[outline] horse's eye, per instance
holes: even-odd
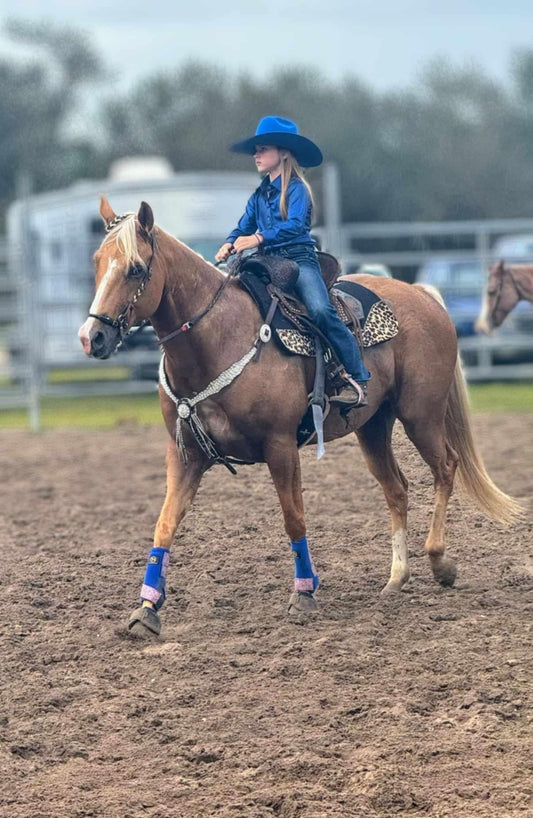
[[[496,295],[497,290],[494,288],[492,288],[487,290],[487,295],[490,297]]]
[[[140,278],[145,275],[146,271],[146,267],[141,262],[137,262],[130,265],[127,276],[130,278]]]

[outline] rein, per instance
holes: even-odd
[[[217,302],[234,274],[233,270],[224,280],[219,288],[207,308],[183,324],[177,329],[166,335],[162,338],[158,339],[160,345],[183,333],[191,330],[204,316],[210,312]]]
[[[516,292],[520,299],[524,300],[528,300],[527,296],[525,295],[523,290],[519,287],[511,267],[506,268],[506,269],[510,277],[516,291]]]
[[[89,312],[89,317],[95,318],[119,331],[121,343],[129,331],[129,320],[131,313],[150,280],[152,275],[152,268],[155,252],[155,244],[153,235],[144,231],[149,241],[152,252],[150,260],[139,286],[133,297],[126,305],[117,317],[113,318],[105,314],[96,314]],[[126,218],[126,216],[115,216],[106,226],[106,233],[108,233],[118,224]],[[140,331],[149,321],[142,322],[139,328]]]

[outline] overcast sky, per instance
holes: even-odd
[[[83,29],[91,36],[104,61],[123,82],[130,84],[145,72],[173,68],[190,58],[216,63],[229,69],[249,71],[263,78],[277,66],[293,64],[314,67],[332,80],[352,73],[380,90],[404,87],[413,83],[430,60],[436,56],[448,56],[455,65],[477,64],[499,79],[505,76],[513,50],[533,46],[533,0],[525,0],[350,0],[229,0],[176,0],[151,3],[146,0],[98,0],[77,4],[67,0],[17,0],[16,16],[27,19],[46,20]],[[0,0],[0,23],[9,15],[8,0]]]

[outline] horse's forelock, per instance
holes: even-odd
[[[137,258],[138,254],[136,227],[136,218],[134,213],[128,213],[123,220],[111,229],[102,242],[101,247],[102,248],[114,242],[117,247],[121,250],[124,256],[124,264],[127,266]]]

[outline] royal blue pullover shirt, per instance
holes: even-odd
[[[260,233],[264,240],[264,247],[276,248],[298,244],[315,244],[310,235],[312,204],[307,188],[299,178],[292,178],[288,185],[287,198],[287,219],[283,220],[280,212],[281,174],[271,183],[268,174],[247,202],[246,209],[237,226],[225,240],[232,244],[238,236]]]

